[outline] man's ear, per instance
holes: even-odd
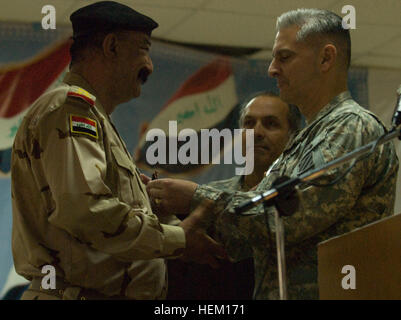
[[[118,40],[116,34],[112,33],[110,33],[105,36],[105,37],[102,44],[103,52],[106,58],[111,58],[115,57],[117,52]]]
[[[321,70],[322,72],[326,72],[330,70],[335,64],[337,60],[337,54],[338,56],[337,48],[332,44],[327,44],[322,48],[320,56],[320,64]]]

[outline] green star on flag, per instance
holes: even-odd
[[[7,136],[11,138],[15,137],[16,134],[18,129],[21,122],[21,119],[20,119],[17,124],[16,124],[10,128],[10,134]]]

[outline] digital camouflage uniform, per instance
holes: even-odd
[[[254,285],[254,267],[252,255],[249,251],[244,256],[248,258],[233,263],[229,261],[219,261],[219,267],[215,269],[207,265],[203,265],[195,263],[182,262],[178,259],[168,260],[169,287],[167,299],[176,300],[249,300],[252,298],[252,293]],[[235,176],[229,179],[213,181],[207,184],[207,185],[220,190],[243,191],[248,191],[244,186],[243,180],[244,176]],[[218,222],[214,222],[210,227],[208,232],[213,238],[217,237],[215,226]],[[244,251],[244,246],[240,246],[240,250]],[[248,250],[252,249],[249,246]]]
[[[101,104],[95,97],[96,93],[85,80],[77,74],[69,73],[64,80],[64,84],[40,97],[33,105],[21,124],[14,143],[12,157],[12,194],[13,216],[12,248],[16,272],[30,280],[42,278],[41,268],[45,265],[54,265],[58,278],[72,286],[61,292],[61,298],[78,298],[79,288],[91,289],[102,295],[122,297],[133,299],[163,299],[166,295],[166,266],[164,258],[181,254],[186,243],[183,228],[162,224],[152,212],[146,190],[140,179],[138,171],[125,145]],[[44,289],[42,293],[32,292],[24,298],[38,298],[49,297]]]
[[[244,242],[240,239],[240,243],[238,243],[238,239],[235,237],[232,237],[225,239],[225,246],[230,248],[230,257],[238,261],[248,257],[252,257],[252,248],[248,242]],[[227,192],[233,191],[231,192],[239,191],[244,192],[249,191],[244,186],[244,176],[235,176],[229,179],[214,181],[207,184],[207,186],[213,188]],[[221,238],[221,227],[224,222],[223,215],[218,215],[215,223],[211,227],[211,232],[216,238]]]
[[[378,138],[385,132],[384,126],[377,117],[357,104],[351,97],[350,92],[343,92],[322,109],[308,125],[288,145],[269,175],[262,180],[255,192],[239,192],[221,191],[206,185],[198,187],[194,196],[192,206],[204,198],[216,200],[215,213],[221,212],[218,226],[223,242],[228,243],[227,251],[241,252],[240,245],[246,248],[252,247],[255,265],[255,299],[275,299],[279,297],[275,240],[274,206],[268,208],[268,220],[270,227],[271,241],[269,241],[263,205],[256,206],[247,212],[257,214],[253,216],[240,216],[230,212],[236,206],[271,188],[273,182],[277,177],[285,175],[295,177],[301,173],[320,166]],[[347,232],[366,224],[393,214],[398,162],[392,141],[380,146],[367,158],[357,163],[353,169],[335,185],[328,187],[318,187],[301,185],[299,190],[300,206],[293,216],[284,218],[288,299],[318,299],[317,268],[317,244],[322,241]],[[350,163],[329,171],[315,182],[328,183],[343,173]]]

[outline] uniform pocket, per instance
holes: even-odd
[[[317,139],[317,138],[307,144],[305,148],[303,148],[301,157],[297,165],[297,175],[302,174],[308,171],[315,169],[325,163],[320,156],[321,153],[320,148],[322,144],[326,141],[326,138],[321,134],[320,133],[321,138]]]
[[[118,187],[118,193],[119,197],[122,201],[127,203],[131,205],[134,199],[133,193],[133,181],[135,173],[135,169],[136,167],[131,160],[120,147],[116,145],[112,145],[111,150],[115,161],[115,165],[118,173],[118,178],[119,182]]]
[[[116,145],[112,145],[111,148],[113,155],[118,165],[119,166],[128,170],[133,176],[135,171],[135,166],[129,157]]]

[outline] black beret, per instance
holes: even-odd
[[[140,13],[125,5],[112,1],[101,1],[81,8],[71,14],[70,19],[72,23],[73,31],[73,37],[75,38],[92,34],[101,31],[128,30],[140,31],[150,35],[153,29],[157,28],[158,24],[152,19]]]

